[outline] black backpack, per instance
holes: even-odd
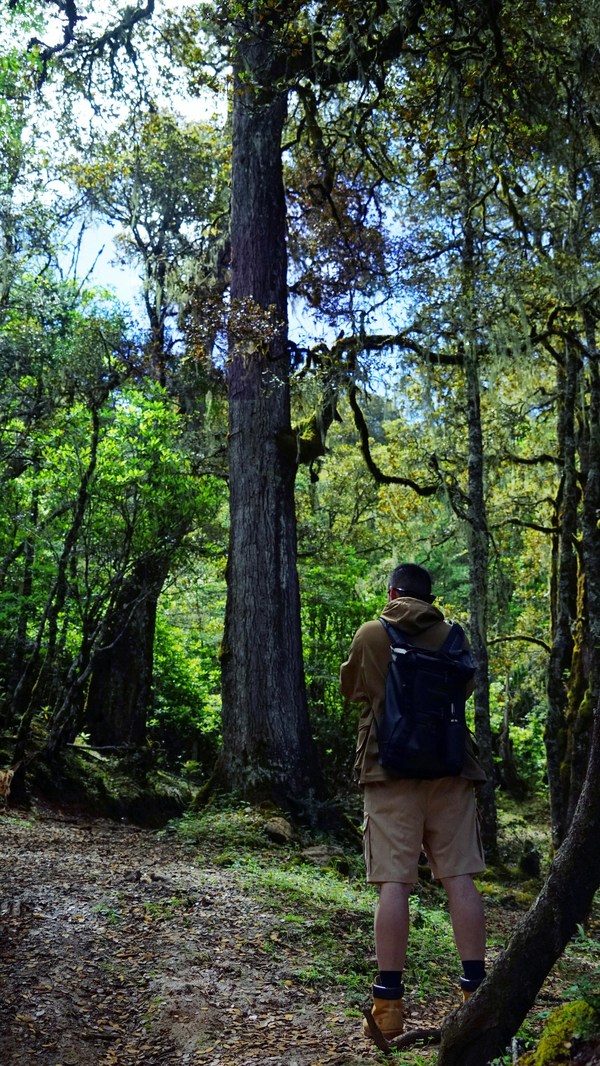
[[[406,633],[379,618],[391,641],[392,658],[386,682],[384,709],[377,730],[380,765],[396,777],[429,779],[460,775],[464,759],[466,733],[465,710],[465,692],[467,683],[474,676],[475,668],[471,654],[465,647],[464,631],[457,622],[452,623],[446,640],[437,652],[415,647]]]

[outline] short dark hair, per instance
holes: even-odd
[[[402,563],[394,569],[390,577],[389,586],[409,596],[429,602],[433,602],[431,574],[423,567],[413,563]]]

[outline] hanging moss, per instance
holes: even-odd
[[[583,999],[562,1005],[551,1014],[535,1051],[527,1054],[519,1059],[519,1066],[561,1066],[570,1062],[572,1045],[575,1040],[587,1038],[597,1033],[600,1027],[600,1019],[594,1010]]]

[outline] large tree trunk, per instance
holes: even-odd
[[[232,265],[229,388],[230,541],[227,577],[228,591],[222,664],[223,718],[223,751],[219,769],[222,784],[247,796],[268,795],[289,808],[310,811],[312,800],[322,792],[322,781],[310,732],[302,661],[299,590],[296,566],[296,531],[294,501],[296,461],[277,446],[281,434],[290,434],[289,361],[287,330],[287,274],[285,204],[282,174],[281,137],[286,114],[286,96],[257,88],[238,70],[234,80],[231,242]],[[251,45],[240,43],[245,69],[262,73],[268,58],[267,47],[253,37]]]
[[[126,746],[139,747],[145,742],[148,713],[151,706],[155,627],[157,602],[169,569],[170,557],[159,554],[141,559],[124,583],[119,595],[103,640],[103,646],[96,651],[92,659],[90,684],[85,707],[85,725],[89,731],[92,744],[99,746]]]
[[[567,828],[568,783],[569,779],[567,717],[569,698],[567,679],[573,680],[573,625],[577,612],[577,579],[578,563],[576,549],[579,492],[576,461],[575,416],[579,383],[579,357],[567,347],[564,372],[558,379],[559,411],[558,440],[562,473],[558,504],[558,532],[553,550],[553,567],[551,587],[551,637],[552,645],[547,678],[548,712],[545,734],[553,842],[557,848],[563,839]]]
[[[479,352],[476,327],[475,292],[475,240],[470,215],[473,195],[465,175],[464,232],[462,264],[463,270],[463,296],[466,320],[466,336],[463,348],[468,436],[468,524],[470,612],[470,639],[477,667],[474,693],[475,715],[475,729],[480,759],[488,780],[478,790],[478,804],[482,820],[482,839],[486,855],[492,861],[497,855],[497,821],[493,751],[490,719],[488,634],[489,568],[488,524],[485,497],[485,465],[483,431],[481,412]]]
[[[530,1010],[546,977],[580,924],[585,920],[600,882],[600,849],[597,844],[600,833],[600,705],[594,715],[592,747],[585,784],[568,834],[553,862],[541,893],[518,927],[508,947],[495,964],[489,976],[465,1006],[450,1016],[443,1028],[438,1066],[484,1066],[493,1059],[502,1054]]]

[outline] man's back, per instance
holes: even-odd
[[[377,725],[381,719],[384,704],[386,680],[392,656],[390,640],[380,620],[369,620],[357,629],[347,660],[341,665],[340,676],[341,692],[348,700],[364,703],[359,725],[355,765],[355,777],[360,784],[388,780],[389,776],[380,765],[377,738]],[[382,619],[409,634],[415,646],[437,652],[446,639],[450,628],[441,611],[434,605],[414,597],[404,596],[388,601],[381,614]],[[485,781],[485,775],[476,760],[472,743],[467,742],[462,776],[474,781]]]

